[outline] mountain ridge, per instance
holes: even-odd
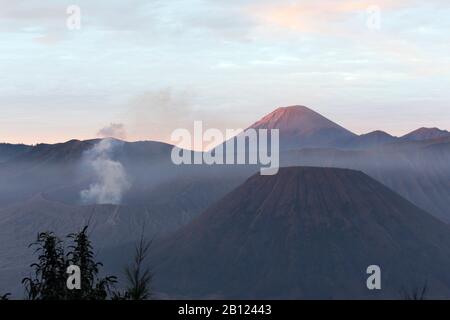
[[[433,128],[421,127],[406,134],[400,137],[401,140],[410,141],[422,141],[434,139],[450,137],[450,132],[446,130],[444,130],[434,127]]]

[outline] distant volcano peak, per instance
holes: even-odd
[[[316,127],[329,126],[333,127],[337,125],[332,122],[311,109],[307,107],[299,105],[295,105],[297,106],[280,107],[275,110],[264,117],[253,125],[252,127],[259,126],[273,126],[277,125],[279,130],[288,129],[299,129],[298,125],[303,125],[310,121],[310,127]]]
[[[281,143],[285,148],[306,147],[325,147],[336,146],[341,141],[356,136],[353,133],[316,112],[309,108],[301,105],[293,105],[295,106],[282,107],[278,108],[264,117],[260,120],[253,124],[250,128],[255,129],[280,129],[280,135]]]
[[[273,113],[278,113],[283,114],[297,112],[307,112],[316,113],[315,111],[303,105],[293,105],[291,106],[279,107],[272,112]]]

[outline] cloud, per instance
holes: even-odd
[[[64,40],[64,36],[63,38],[60,34],[53,33],[49,33],[47,34],[38,36],[34,38],[34,41],[41,44],[48,45],[54,45]]]
[[[126,134],[125,125],[120,123],[111,123],[110,125],[103,128],[98,131],[97,136],[103,138],[107,138],[126,139]]]
[[[80,191],[81,201],[86,204],[120,204],[124,193],[131,187],[131,184],[124,168],[121,163],[112,159],[111,155],[116,147],[117,147],[122,143],[118,141],[110,139],[103,139],[91,149],[85,153],[83,160],[84,165],[92,171],[95,182],[90,185],[88,189]]]
[[[386,10],[401,6],[405,1],[391,0],[363,1],[350,0],[346,1],[323,0],[321,1],[292,1],[259,5],[249,6],[248,13],[258,19],[260,23],[267,26],[278,27],[304,33],[308,33],[332,35],[345,34],[349,32],[355,33],[355,29],[349,29],[346,23],[349,17],[359,13],[365,13],[368,8],[375,5],[381,9]],[[364,29],[365,25],[361,25],[361,29]]]
[[[252,4],[248,6],[247,13],[258,21],[260,25],[259,32],[262,37],[272,37],[303,41],[317,41],[324,52],[353,47],[350,55],[373,59],[381,59],[385,61],[395,60],[398,66],[404,66],[413,77],[424,73],[420,70],[426,70],[430,67],[421,62],[428,60],[437,43],[442,43],[444,23],[430,17],[428,12],[442,12],[450,7],[450,2],[435,0],[428,1],[425,5],[417,0],[349,0],[345,1],[327,0],[319,1],[267,1],[260,4]],[[434,30],[433,37],[419,35],[417,30]],[[370,28],[370,23],[376,17],[379,28]],[[421,19],[417,19],[417,15],[422,15]],[[373,8],[380,9],[376,13]],[[324,41],[330,44],[324,46]],[[433,24],[433,28],[428,27]]]
[[[260,4],[251,4],[247,6],[247,14],[257,19],[262,27],[278,27],[285,30],[289,30],[307,34],[339,36],[353,36],[367,31],[366,24],[368,16],[371,12],[370,8],[378,8],[383,16],[393,12],[405,9],[417,8],[421,3],[419,0],[348,0],[344,1],[336,0],[304,1],[297,1],[267,1]],[[448,8],[450,5],[448,1],[432,0],[427,2],[427,7],[444,8]],[[416,20],[413,19],[409,22],[418,24]],[[353,24],[356,21],[358,25]]]
[[[15,1],[0,0],[0,31],[19,33],[32,35],[36,43],[51,45],[58,43],[64,39],[66,35],[67,29],[65,24],[67,16],[65,10],[67,6],[62,3],[55,3],[31,0],[32,1],[25,1],[21,0]]]

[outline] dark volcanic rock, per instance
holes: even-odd
[[[337,298],[401,298],[402,291],[428,284],[428,294],[435,297],[450,296],[450,275],[447,271],[450,266],[450,230],[448,226],[429,215],[386,187],[361,172],[343,169],[300,167],[282,168],[277,176],[254,176],[214,205],[188,225],[160,244],[154,252],[156,290],[175,296],[202,298],[212,297],[235,298],[289,299],[306,298],[332,299]],[[382,291],[369,291],[366,286],[366,267],[374,264],[380,266],[382,271]]]

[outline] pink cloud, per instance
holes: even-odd
[[[378,6],[382,10],[391,10],[405,5],[409,2],[402,0],[390,0],[360,1],[352,0],[348,1],[324,0],[323,1],[299,2],[292,2],[281,4],[269,4],[252,6],[248,8],[248,13],[258,20],[264,25],[284,28],[305,33],[317,33],[331,35],[343,35],[356,30],[350,30],[343,25],[347,18],[352,14],[363,13],[372,6]]]

